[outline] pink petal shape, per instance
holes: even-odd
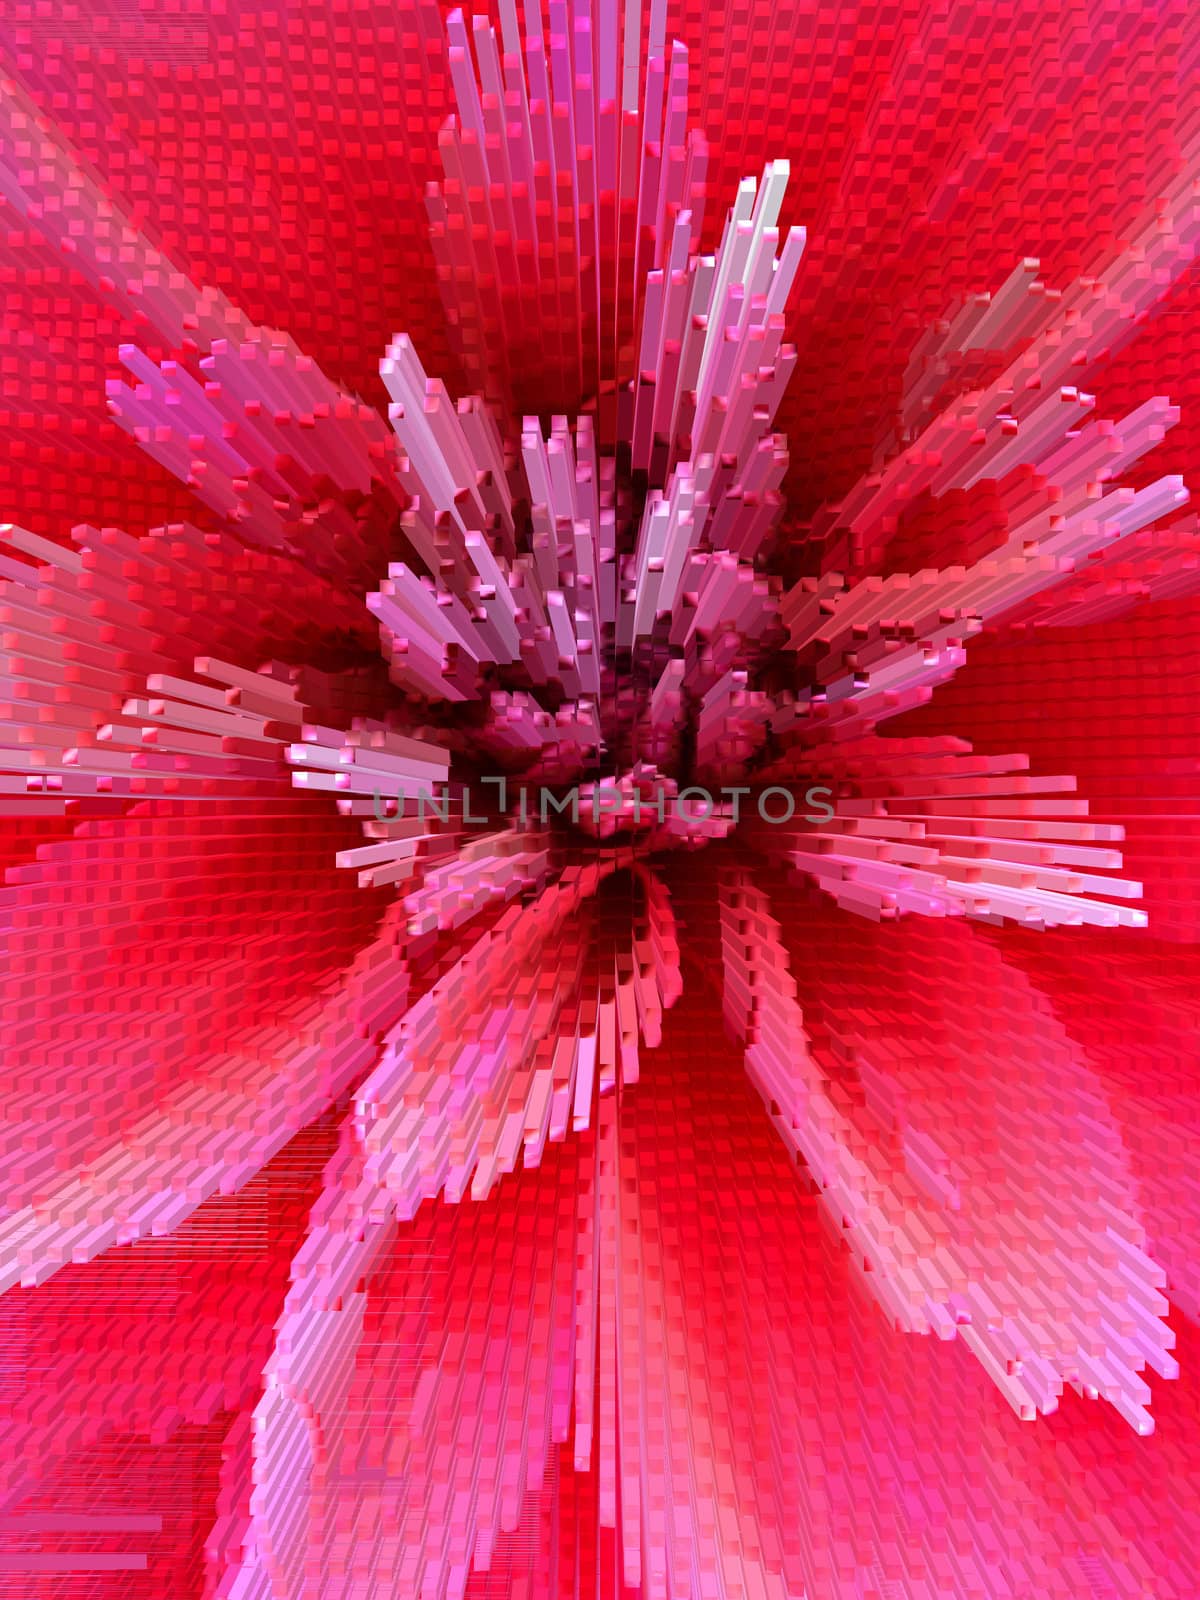
[[[1177,1373],[1161,1290],[1166,1276],[1146,1254],[1140,1208],[1118,1129],[1095,1075],[1032,988],[985,942],[946,922],[909,920],[889,929],[886,941],[870,924],[798,902],[783,913],[787,944],[765,896],[744,878],[731,881],[723,909],[729,1021],[747,1040],[747,1067],[789,1147],[805,1160],[885,1311],[900,1330],[965,1341],[1021,1417],[1054,1411],[1065,1383],[1109,1401],[1142,1435],[1151,1431],[1150,1389],[1139,1375],[1148,1364],[1165,1377]],[[805,988],[835,952],[841,964],[837,989],[820,990],[815,1018],[805,1025],[786,951],[806,955]],[[918,1004],[915,989],[930,970],[939,972],[939,988]]]
[[[8,1051],[3,1282],[39,1283],[68,1261],[87,1261],[116,1242],[169,1232],[211,1194],[239,1189],[299,1130],[331,1106],[376,1058],[379,1039],[405,1005],[409,979],[400,959],[401,919],[394,911],[376,932],[360,895],[331,865],[342,828],[327,813],[302,800],[273,798],[257,811],[198,801],[167,812],[148,803],[126,817],[83,824],[70,840],[50,845],[3,892],[8,952],[4,980]],[[253,903],[245,898],[245,883],[257,885]]]

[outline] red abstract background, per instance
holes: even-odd
[[[1187,501],[1200,445],[1195,316],[1200,307],[1200,26],[1185,0],[889,3],[501,0],[475,17],[433,0],[283,0],[275,9],[188,0],[0,0],[0,1092],[0,1595],[235,1600],[976,1600],[1197,1600],[1199,1589],[1200,866],[1200,529]]]

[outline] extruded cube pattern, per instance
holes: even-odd
[[[1197,1600],[1200,1595],[1200,532],[1187,485],[1200,469],[1200,20],[1186,0],[740,0],[480,0],[476,16],[433,0],[299,0],[279,9],[185,0],[0,1],[0,932],[0,1597],[50,1600]]]

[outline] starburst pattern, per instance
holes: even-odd
[[[873,170],[849,158],[838,204],[800,187],[810,226],[789,225],[787,148],[723,191],[725,158],[692,117],[694,55],[667,34],[665,6],[556,0],[472,18],[416,0],[405,37],[444,64],[453,100],[423,197],[442,320],[381,340],[374,401],[180,265],[57,126],[28,62],[2,81],[0,177],[11,249],[50,248],[71,270],[60,316],[99,300],[116,335],[104,447],[185,490],[191,515],[150,529],[4,527],[0,567],[6,1063],[0,1321],[23,1379],[3,1405],[4,1573],[26,1593],[197,1593],[234,1600],[392,1596],[869,1597],[1195,1595],[1194,1399],[1173,1352],[1198,1307],[1186,1138],[1194,1117],[1194,900],[1173,884],[1172,829],[1191,829],[1189,748],[1105,728],[1103,708],[1136,646],[1167,661],[1152,712],[1169,716],[1200,578],[1200,542],[1167,441],[1187,409],[1121,381],[1120,362],[1188,292],[1200,237],[1200,126],[1185,92],[1148,197],[1059,284],[1032,257],[1003,257],[983,288],[942,292],[837,491],[792,499],[805,432],[781,427],[821,298],[870,231]],[[928,212],[945,212],[1004,140],[954,158]],[[146,1513],[156,1451],[189,1504]],[[1038,697],[1082,709],[1054,732],[1030,724]],[[1186,80],[1188,49],[1172,33],[1149,43]],[[900,63],[956,36],[931,20]],[[909,103],[900,64],[875,120]],[[1138,879],[1117,851],[1132,816]]]

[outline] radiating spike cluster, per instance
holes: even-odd
[[[699,257],[694,248],[699,225],[686,210],[676,219],[667,265],[649,276],[641,326],[637,374],[624,400],[622,434],[630,446],[632,467],[660,485],[681,459],[691,458],[701,496],[709,486],[711,473],[728,458],[739,497],[744,492],[738,479],[749,470],[751,456],[762,444],[795,364],[795,351],[783,342],[784,314],[804,248],[804,229],[792,228],[778,257],[778,219],[789,176],[789,163],[780,160],[767,166],[760,186],[751,177],[741,183],[716,256]],[[786,445],[775,438],[754,471],[751,493],[777,489],[786,463]]]
[[[662,276],[677,217],[686,210],[700,231],[708,150],[700,132],[687,129],[688,52],[676,41],[667,55],[661,27],[649,34],[644,80],[639,12],[595,0],[550,0],[548,35],[541,4],[526,0],[522,32],[514,0],[503,0],[499,32],[487,18],[453,11],[447,19],[450,67],[459,112],[438,138],[444,180],[429,187],[427,203],[440,285],[456,350],[471,381],[490,399],[504,403],[532,362],[546,391],[594,395],[634,329],[629,287]]]
[[[489,905],[505,902],[521,894],[540,888],[549,876],[551,865],[546,836],[514,826],[474,839],[462,847],[448,864],[426,872],[421,887],[405,898],[410,933],[417,934],[459,928]]]
[[[204,505],[234,526],[247,543],[302,556],[309,565],[333,578],[360,582],[369,577],[386,547],[385,538],[403,497],[389,451],[387,429],[376,410],[342,393],[288,339],[262,330],[250,330],[242,340],[213,339],[211,353],[196,358],[194,375],[183,361],[154,362],[134,345],[121,347],[122,362],[136,381],[131,386],[114,379],[108,385],[109,411],[142,448],[187,485]]]
[[[77,529],[78,549],[57,547],[10,525],[1,534],[9,547],[38,559],[38,566],[8,556],[0,586],[0,621],[4,626],[5,673],[23,689],[6,710],[11,734],[0,751],[0,784],[7,814],[51,815],[73,804],[159,794],[199,795],[231,779],[247,782],[279,774],[271,757],[278,740],[263,736],[296,697],[275,678],[263,683],[279,700],[240,706],[233,678],[218,679],[217,688],[190,683],[196,652],[209,649],[250,656],[256,664],[278,647],[303,638],[362,639],[361,614],[330,585],[271,555],[246,552],[225,534],[205,534],[187,524],[164,528],[139,541],[115,529]],[[354,693],[325,676],[331,695],[320,709],[340,718],[356,710]],[[295,608],[302,598],[323,619],[319,628],[299,621]],[[209,586],[219,572],[221,606],[213,607]]]
[[[511,1171],[522,1148],[528,1163],[544,1142],[590,1125],[592,1089],[611,1090],[619,1077],[636,1078],[638,1016],[657,1017],[674,992],[669,967],[660,973],[657,962],[666,957],[660,900],[647,909],[651,965],[593,974],[587,902],[621,861],[615,855],[586,869],[569,869],[528,907],[507,909],[494,929],[483,933],[457,967],[418,1003],[386,1042],[379,1065],[358,1090],[356,1120],[366,1157],[366,1176],[390,1195],[399,1217],[412,1217],[422,1200],[444,1193],[449,1200],[486,1195],[500,1172]]]
[[[0,1224],[0,1286],[40,1283],[71,1261],[87,1261],[115,1244],[169,1232],[217,1192],[229,1194],[249,1181],[293,1135],[332,1105],[375,1059],[380,1032],[404,1011],[409,979],[396,949],[403,920],[396,913],[352,962],[333,966],[338,981],[329,993],[325,937],[334,953],[345,940],[345,897],[325,879],[310,885],[304,912],[311,938],[284,938],[270,923],[248,935],[240,885],[224,862],[259,873],[264,912],[279,900],[280,842],[290,836],[316,844],[303,812],[243,808],[231,817],[202,812],[195,808],[87,824],[76,849],[61,843],[10,883],[11,913],[35,928],[39,908],[61,902],[72,907],[53,940],[53,979],[46,975],[37,938],[26,936],[24,953],[10,945],[11,978],[26,990],[22,1005],[7,1012],[6,1029],[12,1048],[10,1120],[5,1138],[5,1218]],[[129,965],[125,986],[101,1008],[89,995],[98,954],[120,951],[122,923],[137,918],[146,929],[159,928],[158,967]],[[258,1022],[254,1029],[231,1031],[221,1010],[253,994]],[[76,1055],[89,1062],[87,1105],[73,1105],[65,1074]],[[207,920],[180,921],[188,892],[207,897]],[[191,970],[190,979],[174,984],[169,1012],[158,1009],[173,970]],[[223,959],[212,954],[214,931],[226,923],[229,937]],[[33,1052],[28,1045],[48,1029],[52,1017],[56,1044]],[[49,1072],[61,1085],[49,1099],[33,1080]]]
[[[833,757],[785,763],[793,782],[823,781],[819,800],[828,809],[768,827],[755,820],[744,836],[765,853],[810,876],[844,908],[878,919],[912,911],[927,916],[965,915],[983,921],[1011,921],[1030,926],[1145,927],[1146,913],[1123,902],[1141,897],[1142,884],[1110,874],[1122,858],[1110,845],[1124,838],[1124,828],[1090,820],[1086,799],[1074,799],[1075,778],[1031,774],[1026,756],[974,756],[959,742],[870,738],[840,743]]]
[[[727,550],[745,561],[747,577],[777,517],[779,488],[787,463],[786,445],[768,432],[795,362],[795,352],[782,343],[784,312],[803,248],[803,230],[793,229],[779,258],[777,220],[788,174],[786,161],[768,167],[760,187],[750,178],[742,184],[715,258],[690,257],[690,219],[686,213],[677,221],[672,260],[679,291],[665,306],[651,282],[645,309],[639,375],[630,394],[626,432],[632,443],[632,466],[662,483],[673,466],[665,492],[652,491],[641,523],[621,637],[626,645],[650,635],[659,616],[678,614],[692,556],[701,549]],[[715,631],[729,587],[724,585],[704,622]]]
[[[1200,592],[1200,529],[1194,514],[1175,524],[1131,534],[1090,557],[1085,568],[1047,594],[1041,593],[1003,618],[1007,625],[1023,623],[1049,627],[1076,627],[1115,621],[1147,602],[1191,598]]]
[[[970,378],[982,375],[995,355],[1009,352],[1038,331],[1045,322],[1047,305],[1061,300],[1061,291],[1049,290],[1039,276],[1040,260],[1027,258],[1019,262],[995,294],[985,292],[969,297],[953,316],[931,323],[913,348],[905,372],[900,423],[906,443],[933,412],[937,402],[951,384],[962,389],[971,387]],[[877,453],[877,461],[895,452],[896,440],[894,433]]]
[[[1179,476],[1165,475],[1143,489],[1102,488],[1156,445],[1179,416],[1166,400],[1153,399],[1112,428],[1078,426],[1093,399],[1065,388],[1044,400],[1018,424],[1001,418],[986,459],[965,468],[960,461],[944,459],[940,477],[933,476],[921,456],[914,474],[892,473],[868,500],[860,532],[927,488],[937,495],[960,483],[968,486],[1029,463],[1038,470],[1023,503],[1012,517],[1005,541],[971,566],[871,577],[841,590],[804,581],[784,597],[781,608],[791,647],[803,656],[831,702],[855,695],[900,691],[921,677],[929,657],[943,647],[962,643],[986,624],[1023,606],[1103,552],[1114,548],[1187,502],[1188,492]]]
[[[723,908],[723,952],[731,980],[726,996],[730,1025],[747,1040],[747,1067],[786,1141],[802,1156],[836,1217],[851,1231],[850,1242],[886,1312],[904,1329],[963,1338],[1021,1416],[1055,1410],[1065,1382],[1109,1400],[1140,1433],[1151,1432],[1148,1386],[1138,1375],[1148,1364],[1165,1375],[1175,1372],[1170,1331],[1162,1322],[1164,1273],[1146,1255],[1119,1140],[1064,1033],[1041,1031],[1039,1119],[1010,1135],[999,1187],[1009,1195],[1007,1206],[1031,1183],[1050,1192],[1026,1205],[1019,1225],[1007,1229],[1007,1248],[1029,1258],[998,1294],[990,1281],[1004,1255],[994,1257],[969,1217],[977,1205],[987,1209],[988,1182],[966,1140],[956,1158],[947,1154],[945,1138],[903,1110],[894,1085],[909,1076],[890,1070],[883,1049],[853,1063],[870,1109],[887,1132],[869,1157],[853,1130],[870,1126],[853,1104],[839,1105],[805,1046],[806,1035],[779,930],[763,893],[740,877],[732,883]],[[1006,1125],[1004,1102],[1023,1103],[1029,1081],[980,1082],[987,1062],[974,1062],[974,1114]],[[1078,1164],[1080,1188],[1073,1193],[1060,1188],[1063,1162]],[[1087,1135],[1070,1133],[1076,1116],[1086,1118]],[[996,1018],[996,1028],[1012,1028],[1012,1020]]]
[[[706,8],[705,60],[666,34],[666,0],[498,0],[488,17],[403,0],[376,80],[371,13],[199,17],[218,63],[155,73],[154,117],[99,46],[38,52],[47,7],[17,18],[14,78],[0,74],[0,276],[33,317],[0,362],[13,446],[0,470],[9,497],[44,462],[55,492],[0,528],[0,1038],[0,1574],[134,1583],[129,1600],[196,1590],[200,1539],[214,1600],[797,1600],[1195,1598],[1200,1470],[1187,1319],[1198,1309],[1195,1056],[1200,809],[1192,709],[1200,537],[1186,507],[1200,198],[1199,48],[1170,7],[1017,8],[1004,27],[1048,45],[1029,92],[994,72],[996,19],[976,5],[888,17],[819,5],[794,26]],[[274,293],[259,188],[283,231],[329,187],[311,255],[278,319],[316,342],[261,327],[171,259],[211,260],[187,200],[157,246],[142,229],[176,157],[139,143],[174,106],[219,147],[211,83],[236,84],[261,164],[243,149],[204,178],[234,206],[247,305]],[[170,1451],[194,1451],[183,1500],[97,1537],[185,1529],[191,1544],[168,1573],[119,1545],[27,1548],[63,1492],[97,1494],[111,1449],[113,1504],[147,1506]],[[1024,222],[1095,116],[1113,37],[1135,105],[1119,215],[1103,219],[1110,178],[1082,186],[1065,235]],[[378,377],[349,357],[346,284],[379,259],[388,281]],[[437,284],[421,285],[363,230],[426,208]],[[280,1260],[252,1286],[219,1253],[254,1211]],[[90,479],[131,480],[141,452],[155,516],[97,511]],[[313,34],[303,89],[323,106],[319,135],[296,128],[282,65]],[[957,213],[994,190],[1005,253],[965,244]],[[750,84],[781,143],[766,152],[717,103]],[[928,59],[980,90],[977,113],[925,99]],[[1067,1384],[1128,1422],[1128,1440],[1068,1397],[1056,1424],[1019,1427],[1058,1409]],[[709,185],[745,171],[718,235],[704,224]],[[103,104],[114,125],[76,154],[43,108],[92,131]],[[231,42],[260,30],[270,46],[249,74]],[[354,119],[329,111],[364,53]],[[1016,127],[1032,128],[1036,160],[1007,160]],[[87,62],[70,96],[56,85],[66,54]],[[142,1328],[143,1271],[167,1288]],[[76,391],[95,380],[95,439]],[[446,340],[421,309],[441,292]],[[710,151],[692,109],[726,134]],[[77,491],[80,525],[50,510]]]
[[[584,710],[601,699],[607,654],[651,634],[659,617],[675,616],[669,647],[694,656],[693,677],[703,678],[711,659],[700,641],[726,639],[732,660],[776,624],[775,589],[753,564],[778,516],[787,449],[768,431],[795,358],[781,342],[784,309],[803,247],[802,230],[793,230],[777,259],[778,216],[787,177],[787,163],[774,163],[762,181],[743,184],[716,257],[697,257],[687,211],[674,222],[672,268],[684,281],[676,314],[659,304],[653,270],[643,318],[643,357],[649,361],[653,337],[663,342],[655,359],[661,368],[678,314],[684,355],[647,401],[640,378],[628,394],[634,471],[648,470],[635,442],[641,410],[668,403],[666,467],[686,448],[666,493],[651,493],[627,574],[620,573],[615,461],[598,453],[591,419],[554,417],[548,439],[534,416],[523,422],[519,487],[487,412],[451,403],[444,387],[428,378],[407,338],[396,339],[381,369],[394,401],[391,414],[401,449],[399,478],[411,498],[402,526],[427,575],[397,563],[368,603],[380,620],[384,648],[395,683],[421,698],[470,699],[490,665],[520,664],[535,686],[554,686]],[[529,508],[528,534],[517,537],[512,508],[523,501]],[[730,662],[722,660],[709,675],[715,681]]]

